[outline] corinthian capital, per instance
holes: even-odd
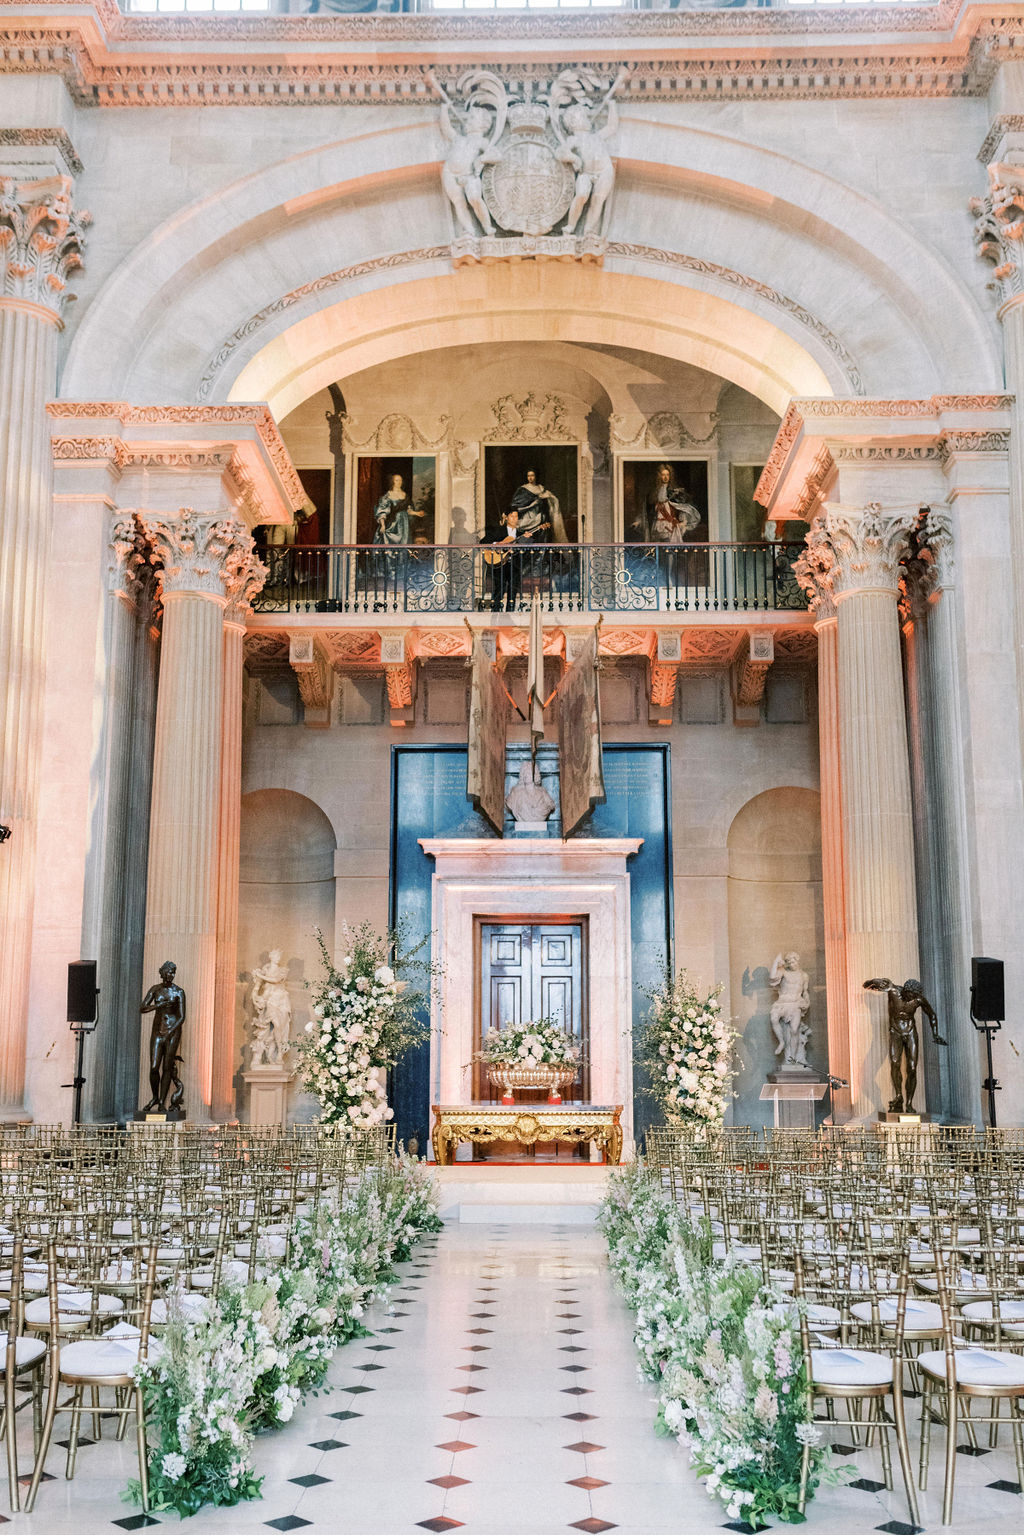
[[[151,541],[139,517],[131,512],[117,515],[112,522],[109,543],[111,554],[109,571],[111,592],[122,592],[136,606],[153,583],[155,557]]]
[[[232,600],[245,580],[250,561],[263,570],[254,559],[252,537],[245,525],[234,518],[224,518],[215,514],[199,514],[186,507],[176,518],[147,512],[140,519],[156,550],[162,570],[163,596],[181,592],[209,595]]]
[[[268,575],[267,567],[257,558],[251,535],[247,535],[249,548],[239,563],[227,588],[228,603],[225,616],[228,622],[243,623],[250,613],[253,599],[262,590]]]
[[[810,607],[820,621],[836,617],[833,582],[835,575],[836,556],[830,538],[820,519],[811,528],[805,538],[806,548],[794,563],[793,572],[798,584],[807,596]]]
[[[75,213],[72,208],[72,183],[69,177],[54,177],[28,182],[0,179],[0,304],[5,300],[41,306],[60,322],[67,299],[66,285],[69,273],[82,265],[81,253],[84,242],[84,229],[92,220],[88,213]]]
[[[1001,162],[994,162],[988,165],[989,191],[988,196],[970,199],[969,210],[975,215],[974,242],[977,254],[993,267],[994,282],[990,285],[997,290],[1005,301],[1024,294],[1024,207],[1024,167]]]
[[[921,512],[918,506],[885,510],[876,502],[861,508],[851,508],[827,502],[820,524],[822,545],[826,539],[832,557],[831,590],[836,598],[857,591],[898,591],[901,561],[910,547],[911,535],[919,525]]]

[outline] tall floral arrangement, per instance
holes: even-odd
[[[640,1032],[638,1056],[649,1072],[649,1093],[656,1099],[669,1125],[692,1123],[713,1127],[721,1125],[731,1097],[735,1031],[723,1015],[719,1000],[723,986],[702,990],[684,969],[651,994],[651,1007]]]
[[[315,934],[321,955],[323,976],[312,985],[313,1013],[299,1046],[303,1084],[320,1100],[320,1121],[361,1130],[371,1129],[393,1118],[381,1074],[395,1064],[410,1047],[428,1037],[429,1029],[418,1016],[426,998],[398,976],[402,968],[427,970],[410,955],[399,956],[399,935],[391,930],[380,936],[367,924],[343,930],[344,957],[335,965],[319,930]]]

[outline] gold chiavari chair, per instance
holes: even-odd
[[[987,1423],[997,1430],[1001,1401],[1007,1401],[1019,1484],[1024,1486],[1024,1355],[1007,1346],[1013,1342],[1014,1323],[1004,1324],[1002,1306],[1020,1297],[1021,1253],[1005,1249],[986,1249],[977,1255],[984,1265],[966,1302],[962,1298],[962,1253],[956,1248],[937,1251],[936,1279],[943,1320],[943,1347],[917,1356],[922,1386],[919,1482],[923,1491],[927,1486],[933,1421],[947,1425],[942,1524],[952,1523],[959,1421],[962,1413],[973,1446],[978,1423]],[[958,1308],[991,1307],[992,1346],[979,1346],[961,1338]],[[973,1411],[975,1401],[990,1401],[990,1413],[980,1416]]]
[[[869,1250],[863,1258],[851,1258],[847,1250],[833,1249],[823,1266],[819,1258],[815,1298],[817,1304],[829,1303],[844,1318],[852,1316],[852,1307],[867,1299],[870,1309],[870,1323],[857,1322],[857,1346],[845,1342],[842,1320],[838,1336],[820,1331],[812,1336],[804,1277],[805,1259],[798,1251],[794,1259],[794,1294],[800,1304],[800,1332],[805,1374],[812,1406],[819,1397],[825,1402],[832,1421],[836,1402],[847,1404],[847,1423],[857,1440],[857,1430],[878,1431],[885,1484],[890,1490],[893,1485],[889,1434],[895,1434],[911,1522],[919,1523],[906,1422],[903,1389],[903,1337],[908,1280],[906,1262],[901,1265],[894,1326],[883,1331],[874,1266]],[[800,1512],[805,1508],[810,1458],[809,1447],[805,1446],[801,1469]],[[886,1411],[886,1402],[892,1405],[892,1417]]]
[[[20,1496],[17,1448],[18,1387],[27,1384],[29,1394],[26,1399],[32,1407],[35,1440],[38,1447],[41,1419],[43,1370],[46,1359],[46,1345],[42,1340],[24,1335],[22,1327],[23,1294],[21,1284],[23,1261],[23,1238],[21,1232],[14,1236],[11,1258],[7,1321],[7,1329],[3,1339],[3,1375],[4,1393],[1,1432],[6,1442],[10,1506],[13,1512],[20,1511]]]
[[[149,1512],[148,1461],[144,1396],[135,1378],[136,1365],[149,1354],[151,1317],[157,1269],[157,1241],[152,1241],[145,1264],[135,1263],[133,1288],[119,1323],[113,1329],[69,1342],[62,1341],[58,1289],[61,1264],[55,1239],[47,1242],[48,1292],[50,1322],[48,1342],[49,1386],[41,1435],[26,1504],[27,1513],[33,1509],[43,1473],[57,1413],[68,1412],[71,1416],[65,1475],[69,1481],[74,1477],[84,1392],[113,1391],[115,1400],[104,1411],[118,1419],[118,1439],[125,1435],[129,1417],[134,1410],[143,1514]],[[105,1255],[93,1251],[89,1267],[102,1273]],[[62,1388],[70,1387],[71,1394],[63,1403],[58,1399]]]

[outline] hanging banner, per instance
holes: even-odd
[[[508,701],[502,678],[486,649],[483,635],[478,632],[473,634],[471,692],[470,698],[467,775],[467,797],[501,837],[503,829],[505,790],[505,774]]]
[[[563,840],[573,832],[595,805],[605,801],[598,681],[598,641],[596,628],[586,638],[579,655],[564,676],[558,690],[559,708],[558,730],[560,793]]]

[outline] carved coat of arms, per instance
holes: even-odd
[[[626,73],[621,70],[610,85],[590,73],[565,70],[547,86],[530,81],[520,86],[508,84],[490,71],[475,70],[460,77],[451,96],[433,76],[431,80],[440,97],[440,129],[447,148],[440,179],[453,219],[452,255],[455,263],[541,256],[570,258],[599,263],[603,258],[608,207],[616,172],[608,144],[617,130],[617,111],[613,97]]]

